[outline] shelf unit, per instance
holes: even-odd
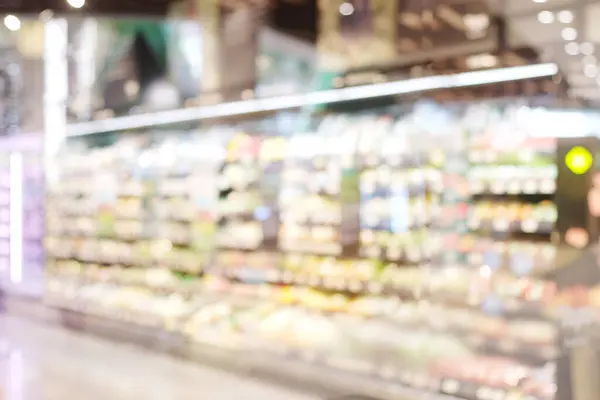
[[[512,180],[502,185],[508,193],[501,193],[495,174],[464,162],[471,149],[465,145],[466,116],[456,116],[441,132],[423,128],[415,113],[387,114],[358,116],[336,115],[325,118],[313,132],[290,136],[261,133],[221,126],[208,132],[179,134],[176,141],[146,134],[152,142],[122,140],[98,152],[80,154],[88,160],[62,158],[63,169],[91,167],[62,179],[68,185],[53,192],[49,218],[49,255],[51,264],[47,300],[54,306],[174,333],[189,346],[213,346],[253,357],[273,357],[273,367],[286,360],[390,387],[400,387],[422,399],[494,400],[515,397],[530,400],[567,400],[555,387],[566,349],[556,283],[545,275],[558,249],[549,242],[555,219],[549,212],[537,212],[542,220],[521,218],[518,228],[530,230],[530,220],[547,227],[545,249],[555,251],[546,260],[519,245],[502,243],[517,225],[490,223],[490,233],[480,215],[483,199],[546,196],[551,193],[517,193]],[[92,226],[73,221],[67,212],[78,209],[93,221]],[[550,192],[550,167],[537,181],[537,191]],[[115,209],[137,223],[116,230]],[[524,192],[531,192],[530,178],[517,176]],[[545,159],[555,150],[545,147],[532,152]],[[106,175],[107,162],[121,172]],[[590,303],[589,308],[597,319],[598,304]],[[76,237],[57,237],[76,228]]]

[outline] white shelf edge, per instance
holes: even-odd
[[[447,75],[416,78],[399,81],[371,84],[367,85],[268,98],[237,101],[210,106],[189,108],[120,117],[110,119],[71,124],[67,125],[66,137],[75,137],[107,132],[150,127],[178,123],[197,121],[213,118],[232,116],[318,105],[404,94],[447,88],[456,88],[553,76],[558,72],[558,66],[553,63],[539,64],[478,71]]]

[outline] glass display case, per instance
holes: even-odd
[[[574,369],[588,371],[575,377],[582,382],[600,365],[591,345],[596,343],[600,298],[593,276],[598,269],[593,249],[598,238],[595,193],[597,146],[595,136],[567,138],[534,129],[523,123],[534,110],[493,105],[405,107],[360,114],[332,114],[314,119],[311,129],[289,135],[255,127],[218,125],[196,131],[121,134],[102,148],[70,142],[58,161],[62,175],[59,186],[49,188],[47,223],[48,273],[46,299],[52,306],[177,334],[186,346],[218,347],[252,360],[268,356],[273,370],[290,361],[313,368],[321,378],[343,375],[350,388],[383,396],[404,395],[411,399],[526,400],[563,400],[596,398],[572,396],[574,389],[598,394],[593,378],[574,386]],[[568,280],[578,273],[583,281]]]

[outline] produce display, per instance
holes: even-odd
[[[182,311],[184,300],[178,298],[194,291],[194,285],[210,262],[214,246],[217,221],[218,190],[216,185],[219,169],[225,156],[220,143],[223,137],[208,132],[203,137],[172,140],[150,145],[142,140],[124,140],[111,147],[88,153],[70,155],[62,159],[61,178],[57,187],[51,187],[47,212],[47,229],[46,246],[48,261],[47,299],[51,302],[69,303],[96,313],[119,316],[140,323],[163,324]],[[190,162],[199,153],[204,155],[198,163]],[[71,303],[70,296],[75,296],[79,300]],[[113,313],[113,308],[119,309],[120,313]],[[58,298],[52,293],[62,293]],[[151,315],[155,309],[159,315]]]
[[[279,198],[281,221],[279,236],[279,247],[282,251],[335,256],[341,256],[343,252],[342,233],[343,196],[342,185],[344,162],[348,168],[353,168],[353,150],[349,150],[347,155],[340,154],[344,147],[339,148],[336,142],[341,140],[330,134],[298,134],[289,141],[289,152],[284,163]],[[343,160],[349,156],[350,160]],[[345,140],[352,143],[350,139]]]
[[[202,307],[188,320],[185,330],[196,340],[218,346],[273,353],[344,370],[350,373],[363,374],[387,380],[396,380],[413,387],[470,399],[490,399],[529,395],[536,399],[553,399],[554,376],[550,362],[557,354],[555,327],[550,323],[524,319],[511,322],[460,308],[454,309],[427,303],[405,302],[378,296],[361,297],[350,299],[340,295],[328,295],[308,289],[282,288],[256,297],[254,305],[246,297],[239,300],[216,301]],[[228,287],[228,293],[242,292]]]
[[[440,192],[444,189],[443,176],[440,170],[431,164],[431,154],[420,154],[412,149],[410,143],[414,138],[403,120],[395,121],[388,117],[382,117],[373,123],[377,127],[367,135],[362,136],[358,153],[359,163],[361,167],[360,187],[361,197],[360,204],[361,212],[360,255],[364,257],[387,260],[404,264],[416,264],[429,260],[438,249],[438,242],[431,239],[431,227],[435,220],[439,218],[441,210]]]
[[[47,219],[48,274],[46,300],[55,306],[175,332],[194,343],[288,358],[379,381],[398,383],[435,396],[447,395],[466,400],[555,400],[555,373],[562,351],[560,318],[565,306],[582,303],[578,293],[559,293],[555,282],[542,277],[553,268],[557,250],[552,240],[558,212],[552,196],[556,189],[555,140],[527,137],[499,142],[492,125],[474,127],[471,112],[442,126],[422,128],[422,115],[415,114],[325,117],[312,132],[281,136],[234,127],[217,127],[207,132],[126,136],[108,147],[73,149],[60,160],[62,175],[59,186],[51,188]],[[584,305],[600,308],[600,297],[590,292]]]

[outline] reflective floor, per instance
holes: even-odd
[[[7,400],[205,400],[317,400],[288,390],[176,359],[132,346],[118,344],[60,329],[0,315],[0,400]]]

